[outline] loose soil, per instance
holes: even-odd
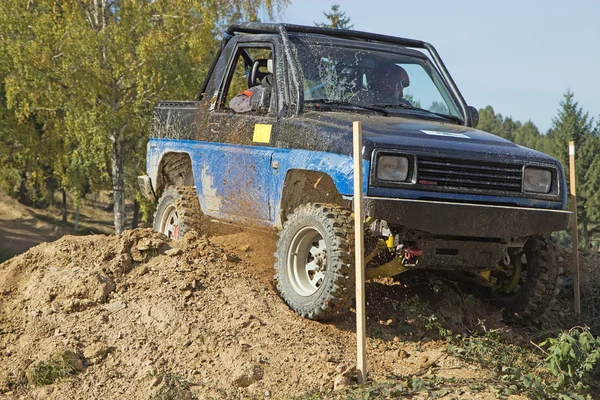
[[[181,392],[175,398],[243,398],[286,398],[318,392],[327,393],[351,383],[354,375],[350,367],[355,365],[354,313],[323,323],[302,319],[285,305],[274,290],[272,279],[274,235],[262,232],[241,232],[210,238],[190,232],[183,240],[172,242],[162,235],[146,229],[138,229],[116,236],[66,236],[53,243],[44,243],[0,265],[0,291],[3,300],[0,307],[0,393],[5,398],[87,398],[140,399],[159,398],[169,384]],[[489,372],[455,359],[447,353],[445,343],[429,337],[397,308],[407,291],[402,284],[369,283],[367,287],[369,379],[381,380],[392,375],[400,377],[433,373],[441,376],[485,380]],[[27,371],[65,350],[76,354],[82,362],[81,372],[46,386],[28,384]],[[480,391],[472,394],[463,390],[461,398],[495,398]],[[455,393],[446,398],[458,398]]]
[[[121,235],[64,236],[52,243],[42,243],[0,265],[0,399],[282,399],[327,397],[337,398],[340,389],[356,383],[356,355],[355,312],[322,323],[302,319],[283,303],[273,285],[273,269],[276,235],[269,232],[229,228],[210,238],[191,231],[177,242],[148,229],[129,230]],[[427,316],[416,315],[424,309],[410,306],[415,295],[445,321],[445,326],[460,335],[478,325],[497,330],[506,341],[517,344],[529,343],[524,333],[503,324],[500,312],[477,300],[467,313],[461,299],[444,292],[437,293],[423,276],[408,276],[399,281],[386,280],[367,283],[367,356],[370,382],[416,377],[443,378],[452,383],[437,399],[494,399],[499,396],[487,382],[494,380],[495,372],[453,357],[442,339],[427,324]],[[64,354],[73,355],[75,368],[49,386],[35,384],[35,370]],[[429,398],[425,392],[412,398]],[[9,218],[10,211],[4,211],[1,218]],[[468,382],[481,382],[476,389]],[[0,227],[11,233],[13,228]]]

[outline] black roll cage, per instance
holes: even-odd
[[[429,43],[423,41],[360,31],[317,27],[279,23],[259,23],[251,22],[234,24],[228,27],[206,76],[196,100],[201,100],[205,92],[209,79],[226,44],[235,33],[260,34],[281,34],[283,42],[285,55],[290,63],[295,55],[290,50],[287,32],[314,34],[320,34],[328,36],[360,41],[385,43],[426,50],[431,56],[435,65],[448,85],[458,104],[464,117],[464,125],[471,126],[472,121],[467,104],[434,46]],[[302,112],[303,98],[303,91],[296,87],[297,95],[295,107],[298,114]],[[294,84],[298,86],[298,78],[294,73],[292,77]]]

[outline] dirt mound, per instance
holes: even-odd
[[[316,392],[329,393],[353,382],[355,359],[354,313],[349,314],[329,323],[322,323],[301,319],[283,303],[272,286],[274,239],[265,233],[245,232],[210,239],[192,232],[176,243],[149,230],[132,230],[118,236],[65,237],[53,243],[40,245],[0,265],[0,366],[0,398],[110,398],[114,399],[203,398],[283,398]],[[459,303],[474,300],[454,294],[451,298],[431,292],[431,299],[439,297],[439,317],[426,316],[401,282],[374,282],[367,285],[368,344],[369,376],[373,379],[421,375],[434,368],[437,374],[446,378],[485,379],[489,372],[448,355],[445,342],[439,340],[440,318],[447,320],[459,334],[486,319],[501,325],[499,313],[479,304],[468,313],[469,307]],[[460,398],[495,398],[495,394],[478,393],[471,397],[468,387],[461,389]]]

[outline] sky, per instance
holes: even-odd
[[[579,105],[596,120],[600,119],[600,0],[574,0],[570,2],[553,0],[451,1],[434,0],[420,1],[386,0],[339,0],[335,1],[313,0],[291,0],[291,4],[283,10],[277,21],[312,26],[316,22],[328,22],[322,12],[329,12],[332,4],[339,4],[354,25],[353,29],[427,41],[435,46],[468,104],[480,109],[490,104],[496,112],[522,122],[532,120],[543,134],[552,126],[552,119],[556,117],[564,94],[568,89],[572,90]]]

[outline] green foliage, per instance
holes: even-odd
[[[27,373],[29,381],[35,385],[42,386],[52,384],[58,379],[74,375],[81,369],[80,362],[76,357],[73,357],[73,353],[66,351],[68,352],[60,352],[55,355],[54,359],[46,362],[40,362],[31,366]]]
[[[162,385],[158,392],[149,398],[152,400],[193,400],[198,398],[190,389],[189,385],[182,376],[175,374],[167,374],[162,377]]]
[[[405,319],[405,323],[399,327],[398,334],[403,335],[412,331],[417,332],[427,332],[440,338],[445,339],[451,336],[452,332],[446,328],[446,324],[443,316],[435,312],[424,302],[416,295],[401,302],[398,306],[402,313]],[[436,283],[431,284],[436,286]]]
[[[589,398],[589,377],[600,359],[600,338],[592,335],[587,328],[574,328],[567,332],[563,332],[556,338],[549,338],[540,344],[540,348],[548,345],[545,359],[523,347],[504,344],[493,330],[482,336],[472,336],[465,338],[457,337],[449,343],[448,349],[450,353],[457,357],[470,361],[476,362],[486,368],[496,372],[503,384],[511,393],[526,392],[533,398],[544,399],[552,398],[563,399],[584,399]]]
[[[564,95],[558,115],[553,121],[553,124],[547,135],[549,143],[548,149],[550,154],[556,157],[563,165],[568,176],[570,171],[568,151],[569,141],[574,141],[576,149],[576,170],[578,178],[578,184],[577,188],[578,202],[577,214],[580,229],[583,234],[584,246],[588,247],[590,236],[600,233],[600,174],[600,162],[597,157],[600,152],[600,133],[592,118],[576,102],[572,91],[568,90]]]
[[[509,117],[503,117],[502,114],[496,114],[494,110],[490,105],[485,108],[479,110],[480,118],[479,124],[477,128],[484,131],[489,132],[519,144],[542,151],[543,143],[543,137],[533,122],[527,121],[524,125],[519,121],[514,121]]]
[[[576,327],[567,332],[562,332],[558,338],[549,338],[540,346],[548,346],[546,362],[546,367],[555,379],[550,380],[546,389],[547,394],[573,394],[573,398],[584,398],[589,389],[589,379],[600,358],[600,337],[594,337],[587,327],[582,328]]]
[[[320,27],[338,29],[351,29],[355,26],[349,22],[352,20],[348,17],[347,17],[345,12],[341,11],[339,4],[333,4],[329,13],[323,12],[324,16],[329,20],[329,23],[316,23],[315,21],[315,26]]]
[[[126,0],[89,0],[73,2],[5,0],[0,10],[0,120],[9,108],[12,120],[0,124],[0,166],[11,165],[9,169],[0,171],[0,181],[14,192],[28,185],[43,188],[47,180],[54,179],[59,186],[81,198],[89,191],[112,185],[115,201],[115,229],[122,228],[124,215],[123,192],[127,189],[130,199],[137,190],[133,178],[144,169],[145,149],[153,107],[160,98],[192,99],[196,94],[212,59],[217,43],[218,31],[233,18],[256,19],[257,10],[264,10],[271,16],[289,0],[240,0],[230,1],[168,0],[148,1]],[[17,151],[7,155],[3,150],[17,147]]]
[[[535,358],[531,358],[527,350],[517,346],[504,344],[496,331],[492,330],[481,336],[477,335],[463,337],[457,336],[449,343],[448,348],[449,353],[457,357],[462,359],[476,362],[484,367],[493,371],[500,375],[505,382],[516,382],[520,380],[524,373],[535,367]]]

